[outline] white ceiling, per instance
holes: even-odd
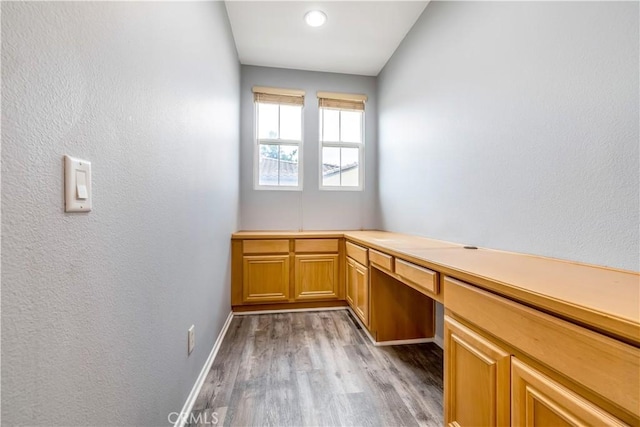
[[[241,64],[375,76],[378,74],[427,5],[427,1],[225,1]],[[310,10],[321,10],[327,14],[328,20],[322,27],[314,28],[305,25],[304,14]]]

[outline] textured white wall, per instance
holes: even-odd
[[[381,226],[389,230],[413,233],[456,242],[639,270],[639,2],[431,2],[379,77],[379,167]]]
[[[377,146],[377,113],[376,78],[342,74],[304,71],[242,65],[241,70],[242,77],[241,92],[241,228],[247,230],[288,230],[357,229],[374,227],[376,222],[377,180],[376,150]],[[254,128],[254,105],[252,87],[257,85],[299,89],[307,91],[303,113],[303,128],[304,172],[303,191],[276,191],[254,190],[253,184]],[[367,94],[368,98],[365,109],[365,189],[360,192],[319,190],[319,114],[316,94],[317,90]]]
[[[431,2],[379,76],[379,160],[380,228],[495,248],[639,270],[639,43],[638,2]],[[442,337],[442,306],[438,303],[437,334]]]
[[[2,2],[2,422],[8,425],[166,425],[168,412],[180,410],[230,310],[229,295],[229,234],[236,229],[238,216],[239,66],[223,3]],[[91,160],[93,171],[93,211],[87,214],[65,214],[63,210],[63,154]],[[187,327],[196,324],[196,348],[189,358],[186,351]]]

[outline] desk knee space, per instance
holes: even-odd
[[[393,341],[416,340],[433,338],[435,331],[435,305],[434,300],[408,286],[386,273],[372,266],[370,270],[371,304],[371,312],[370,331],[377,343]]]

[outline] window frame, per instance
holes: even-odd
[[[271,138],[259,139],[259,104],[269,104],[278,106],[278,135],[280,135],[280,106],[289,104],[283,103],[274,103],[254,101],[254,150],[253,183],[254,190],[261,191],[303,191],[303,160],[304,130],[304,104],[300,105],[301,111],[301,135],[300,140],[271,139]],[[298,186],[282,185],[260,185],[260,145],[294,146],[298,148]],[[280,158],[277,163],[280,164]]]
[[[364,185],[365,173],[364,169],[365,157],[365,122],[366,118],[365,110],[353,110],[342,108],[337,108],[319,107],[319,186],[319,190],[324,191],[364,191]],[[326,185],[323,184],[323,147],[348,148],[358,148],[359,169],[358,174],[358,186]],[[359,111],[361,114],[361,142],[323,141],[324,123],[324,109],[340,111]],[[341,115],[339,115],[338,128],[339,139],[341,139]]]

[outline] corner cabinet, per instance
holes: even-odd
[[[346,289],[347,287],[346,299],[353,310],[367,328],[369,327],[369,308],[370,304],[369,291],[369,270],[367,266],[368,262],[368,249],[350,242],[346,242],[347,262]]]
[[[369,305],[370,301],[369,296],[369,274],[367,268],[358,263],[355,263],[355,274],[354,287],[356,291],[356,299],[354,304],[354,308],[356,313],[367,327],[369,327]]]
[[[351,259],[352,258],[347,258],[346,263],[346,300],[349,305],[353,308],[355,307],[356,295],[356,281],[355,277],[356,273],[356,262]]]
[[[368,268],[350,258],[347,258],[346,293],[346,300],[353,310],[367,328],[369,326],[369,275]]]

